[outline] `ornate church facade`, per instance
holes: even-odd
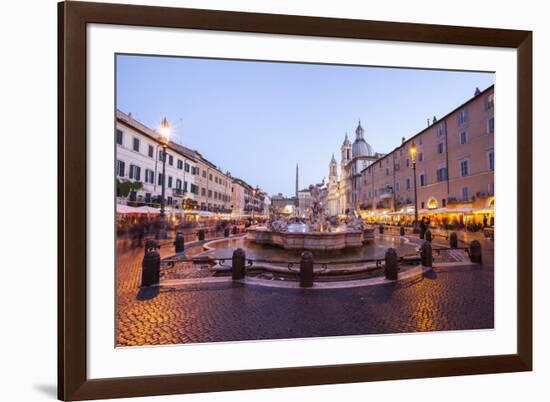
[[[364,131],[360,121],[355,131],[356,137],[353,143],[351,143],[346,132],[344,141],[341,147],[340,172],[338,172],[338,164],[333,154],[329,167],[328,193],[327,197],[329,216],[344,215],[349,211],[356,211],[360,209],[361,179],[361,172],[384,154],[375,153],[372,147],[364,138]]]

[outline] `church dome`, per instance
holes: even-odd
[[[374,156],[374,152],[370,144],[367,143],[363,137],[364,131],[361,125],[360,120],[358,126],[356,130],[356,138],[352,146],[352,158],[360,157],[365,156]]]

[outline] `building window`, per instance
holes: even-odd
[[[148,145],[148,156],[152,158],[154,157],[154,147],[152,145]]]
[[[408,168],[410,163],[408,157],[406,160],[406,167]]]
[[[469,164],[467,159],[464,159],[459,162],[460,164],[460,174],[462,177],[470,175],[469,174]]]
[[[187,163],[185,163],[184,168],[185,172],[190,172],[190,165]]]
[[[444,143],[442,142],[437,144],[437,150],[438,154],[442,154],[444,151]]]
[[[139,152],[140,144],[140,143],[139,139],[134,137],[133,140],[133,150],[137,152]]]
[[[173,179],[172,176],[168,176],[168,183],[167,187],[170,188],[172,188],[172,183]]]
[[[207,177],[207,173],[204,169],[202,172],[202,177],[205,178]]]
[[[467,142],[467,133],[466,131],[462,131],[459,136],[459,140],[460,144],[466,144]]]
[[[395,184],[395,191],[398,192],[400,191],[400,184],[401,183],[397,182]]]
[[[168,155],[168,161],[169,165],[173,166],[174,159],[172,155]]]
[[[465,124],[467,121],[468,116],[467,111],[467,109],[464,109],[460,111],[458,117],[458,124],[461,125]]]
[[[141,168],[138,166],[132,164],[130,165],[129,174],[129,178],[132,179],[140,181],[140,176]]]
[[[436,132],[437,133],[437,137],[442,137],[445,133],[445,122],[441,122],[437,127]]]
[[[492,117],[488,119],[487,127],[488,131],[488,133],[494,133],[494,117]]]
[[[116,132],[116,141],[118,145],[123,145],[123,131],[119,129],[117,129]]]
[[[183,183],[183,191],[186,192],[187,192],[188,187],[188,183],[189,182],[185,181]]]
[[[212,181],[213,179],[213,175],[211,174],[209,174],[209,180]]]
[[[428,183],[427,182],[426,174],[422,173],[419,177],[420,181],[420,186],[424,186]]]
[[[199,195],[198,194],[198,186],[194,184],[192,184],[191,183],[190,188],[191,193]]]
[[[158,176],[158,185],[162,185],[163,183],[163,177],[162,173],[159,173]]]
[[[439,182],[447,180],[447,168],[445,167],[441,168],[440,168],[436,170],[437,181]]]
[[[123,177],[125,176],[125,162],[118,160],[117,161],[116,170],[118,176]]]
[[[389,170],[390,169],[386,168],[386,176],[389,176]]]
[[[419,152],[418,157],[419,162],[422,162],[423,160],[423,152]]]
[[[158,160],[161,161],[163,160],[164,151],[161,149],[160,151],[159,149],[159,153]]]
[[[488,170],[490,171],[494,171],[494,151],[492,150],[490,150],[487,155],[488,161]]]
[[[468,187],[463,187],[461,190],[462,200],[464,201],[468,201],[469,199],[469,192]]]
[[[182,182],[181,179],[176,179],[176,189],[181,190],[182,186]]]
[[[177,161],[177,168],[181,170],[182,168],[183,170],[183,161],[179,159]]]
[[[410,190],[411,186],[411,180],[410,178],[406,178],[406,189],[409,190]]]
[[[145,172],[145,182],[153,184],[154,182],[154,173],[152,170],[148,169],[146,169]]]
[[[208,198],[212,198],[212,190],[208,190]]]
[[[201,196],[206,196],[206,190],[205,188],[201,188]]]

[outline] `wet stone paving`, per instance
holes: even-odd
[[[493,329],[494,314],[493,265],[493,244],[491,240],[481,239],[484,264],[480,267],[436,268],[419,278],[376,286],[325,290],[272,288],[228,282],[220,283],[196,283],[172,288],[168,287],[139,289],[143,248],[117,247],[117,327],[116,342],[118,346],[126,346],[313,337],[429,331],[480,329]],[[181,262],[177,270],[177,278],[192,278],[210,276],[208,269]],[[202,252],[202,244],[186,247],[186,255],[193,256]],[[160,248],[162,258],[173,254],[173,247],[168,242]],[[457,252],[450,252],[444,259],[450,261],[461,259]]]

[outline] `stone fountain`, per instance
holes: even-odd
[[[327,251],[361,247],[363,243],[374,240],[374,229],[366,226],[356,213],[350,212],[344,222],[336,225],[332,224],[326,215],[320,199],[320,192],[317,186],[310,185],[309,189],[311,197],[311,210],[307,223],[279,218],[270,220],[266,226],[250,228],[247,233],[247,239],[259,244],[278,246],[290,250],[318,250]]]

